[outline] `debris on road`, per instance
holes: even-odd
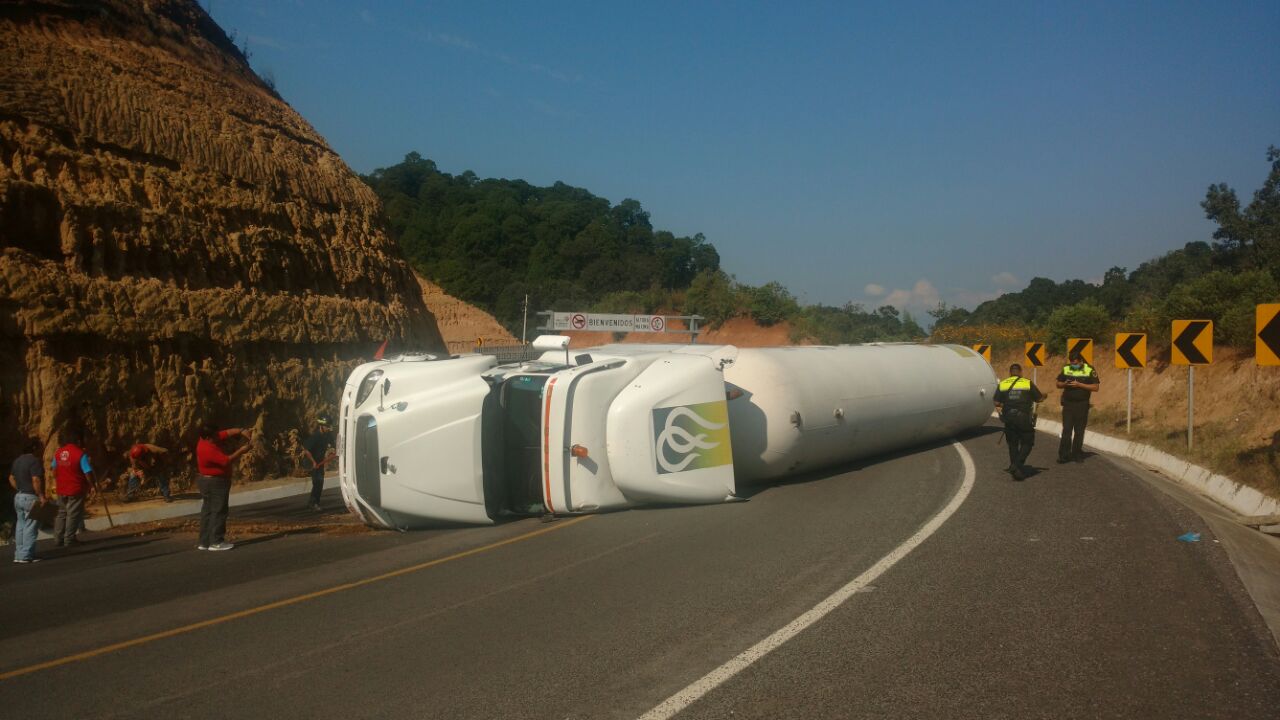
[[[1201,538],[1201,534],[1197,532],[1188,532],[1176,538],[1178,541],[1190,543],[1200,542]]]

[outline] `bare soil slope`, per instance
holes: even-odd
[[[478,308],[448,294],[439,286],[418,275],[417,280],[421,288],[423,301],[432,311],[443,339],[451,352],[469,352],[473,350],[478,339],[489,345],[507,345],[518,344],[518,340],[491,315]]]
[[[194,0],[0,1],[0,403],[0,457],[13,458],[20,438],[31,433],[52,442],[61,428],[83,423],[93,455],[109,463],[138,439],[188,449],[199,420],[256,427],[264,435],[248,459],[258,470],[270,470],[288,443],[287,432],[319,411],[333,411],[342,380],[385,339],[438,350],[443,344],[416,281],[387,232],[377,198],[299,115],[256,77],[232,43]]]

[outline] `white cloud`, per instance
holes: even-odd
[[[895,289],[883,300],[884,304],[891,305],[901,310],[911,310],[916,311],[933,309],[940,303],[940,294],[934,285],[927,279],[919,279],[911,289]]]
[[[869,283],[864,287],[864,292],[867,296],[874,297],[878,297],[883,295],[886,293],[886,289],[881,285],[874,283]]]
[[[991,279],[992,284],[996,287],[1002,289],[1017,288],[1020,284],[1018,278],[1011,272],[1005,271],[994,275]]]

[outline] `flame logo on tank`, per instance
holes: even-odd
[[[660,474],[680,472],[730,464],[732,459],[726,403],[722,400],[699,404],[653,409],[656,468]]]

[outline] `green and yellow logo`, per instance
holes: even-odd
[[[673,473],[732,464],[732,458],[729,427],[727,417],[727,403],[723,400],[689,405],[653,409],[656,465],[659,474]]]

